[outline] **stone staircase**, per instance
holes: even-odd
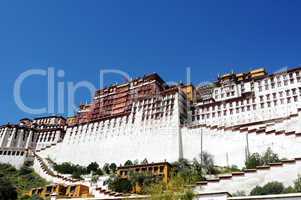
[[[96,187],[95,189],[94,187],[94,192],[92,193],[95,197],[96,198],[102,198],[117,197],[128,197],[132,195],[128,194],[120,193],[108,190],[101,187]]]
[[[52,170],[40,156],[35,153],[34,152],[35,161],[34,165],[35,171],[36,171],[44,178],[48,181],[50,181],[55,183],[72,184],[79,183],[80,181],[80,180],[67,177],[64,176],[57,173]],[[36,164],[38,164],[38,168],[37,166]]]
[[[64,176],[59,174],[49,167],[46,161],[41,157],[38,154],[34,153],[35,161],[34,167],[35,171],[48,181],[49,181],[53,183],[58,183],[66,185],[83,184],[89,186],[89,184],[88,184],[83,181]],[[90,187],[91,194],[95,197],[98,198],[122,197],[124,197],[130,196],[131,195],[120,193],[114,192],[101,187],[95,187],[97,188]],[[38,168],[37,166],[38,163]]]
[[[202,181],[198,182],[194,185],[196,192],[222,192],[226,191],[230,193],[234,193],[238,191],[244,191],[248,193],[255,187],[258,185],[263,185],[269,182],[274,181],[278,181],[283,183],[286,187],[292,185],[294,181],[298,176],[301,171],[301,158],[296,158],[289,160],[283,160],[278,163],[271,163],[265,166],[259,166],[254,169],[246,169],[240,172],[235,172],[227,174],[218,175],[212,178],[208,178],[206,181]],[[288,178],[288,173],[290,173]]]

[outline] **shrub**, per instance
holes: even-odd
[[[246,196],[246,195],[245,191],[238,191],[234,193],[233,192],[232,197],[237,197]]]
[[[263,155],[262,157],[262,161],[264,165],[267,165],[271,163],[275,163],[280,161],[280,160],[277,154],[273,152],[271,148],[269,147]]]
[[[278,182],[272,182],[268,183],[262,187],[258,186],[256,187],[251,191],[251,195],[263,195],[276,194],[280,194],[284,193],[285,189],[282,183]]]
[[[262,187],[258,186],[257,186],[253,189],[252,190],[250,194],[251,196],[262,195],[264,194],[263,189]]]
[[[150,199],[153,200],[175,200],[173,199],[182,200],[190,200],[194,199],[195,196],[193,192],[190,188],[186,187],[187,183],[186,184],[185,180],[178,176],[174,176],[168,184],[166,184],[162,182],[155,183],[150,185],[146,190],[149,195],[150,193]]]
[[[251,169],[253,169],[257,167],[257,166],[261,166],[263,163],[261,157],[258,153],[253,153],[246,161],[245,163],[246,167],[246,168]]]
[[[277,154],[272,151],[270,147],[261,155],[257,153],[253,153],[245,162],[246,168],[250,169],[255,168],[258,166],[267,165],[271,163],[275,163],[280,161],[280,160]]]
[[[111,176],[107,182],[108,184],[109,189],[114,191],[116,192],[127,193],[131,191],[132,190],[132,186],[131,181],[127,180],[128,179],[123,179],[119,177],[115,176]]]
[[[202,169],[204,169],[204,173],[209,174],[216,174],[217,172],[214,166],[214,159],[212,155],[207,152],[203,152],[203,154],[199,156],[202,160]]]
[[[298,177],[294,182],[294,188],[295,192],[301,192],[301,177],[299,174]]]

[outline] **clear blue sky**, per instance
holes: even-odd
[[[138,76],[151,72],[157,72],[167,81],[185,80],[185,68],[190,67],[192,71],[192,78],[194,83],[214,80],[217,74],[232,71],[244,71],[260,66],[264,66],[271,72],[286,66],[292,67],[301,64],[301,14],[300,10],[301,2],[297,0],[219,1],[210,0],[206,1],[196,0],[151,1],[135,0],[91,0],[87,1],[65,0],[33,1],[28,0],[20,1],[2,0],[0,4],[0,65],[1,69],[0,90],[0,123],[14,122],[23,117],[36,117],[22,112],[15,104],[13,96],[13,87],[15,79],[23,72],[32,68],[39,68],[44,69],[50,66],[65,71],[65,79],[59,81],[73,81],[90,80],[97,86],[99,70],[106,68],[120,69],[126,71],[132,76]],[[45,78],[36,76],[25,82],[22,88],[22,96],[26,103],[33,107],[39,107],[47,103],[46,82]],[[89,99],[88,93],[84,90],[79,90],[76,96],[77,103],[83,102]]]

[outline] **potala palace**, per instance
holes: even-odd
[[[21,119],[18,124],[7,124],[0,127],[0,162],[7,162],[19,168],[26,160],[34,160],[34,169],[43,177],[50,181],[56,182],[73,181],[63,176],[50,171],[46,158],[50,158],[59,163],[69,161],[76,164],[86,165],[95,161],[101,165],[114,162],[119,165],[128,160],[142,160],[146,159],[151,162],[175,161],[182,157],[191,160],[199,156],[201,150],[208,152],[213,155],[216,165],[223,166],[235,165],[243,168],[247,156],[255,152],[263,152],[269,147],[281,157],[286,159],[281,162],[246,170],[209,179],[198,183],[195,190],[201,192],[218,192],[222,191],[235,192],[239,189],[248,192],[257,185],[262,185],[271,181],[283,182],[286,186],[291,185],[301,171],[301,127],[301,68],[295,68],[282,72],[269,74],[263,69],[258,69],[243,73],[231,73],[219,76],[215,82],[201,86],[195,86],[191,84],[167,85],[163,79],[157,74],[151,74],[120,84],[98,90],[90,104],[81,105],[76,115],[67,119],[60,116],[52,116],[33,119]]]

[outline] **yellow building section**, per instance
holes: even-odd
[[[250,71],[251,78],[258,78],[266,75],[267,73],[265,69],[264,68],[260,68],[258,69],[257,69]]]
[[[187,85],[183,85],[181,88],[181,89],[186,95],[189,101],[190,101],[194,102],[196,97],[196,94],[195,87],[191,84]]]
[[[88,187],[84,185],[70,185],[67,187],[66,196],[69,197],[73,197],[77,198],[80,197],[84,197],[82,198],[88,197],[90,196],[89,191],[89,187]]]
[[[117,171],[118,176],[122,178],[128,179],[131,172],[132,173],[148,173],[154,176],[162,178],[163,182],[168,183],[170,179],[171,175],[171,171],[172,167],[168,162],[162,162],[160,163],[154,163],[138,165],[127,166],[119,167]]]
[[[42,198],[45,198],[50,197],[51,194],[55,193],[60,197],[73,197],[78,198],[83,197],[81,198],[90,197],[92,196],[89,193],[89,187],[88,187],[84,185],[71,185],[67,186],[60,184],[53,184],[55,185],[51,185],[44,187],[31,189],[28,194],[30,196],[37,195]]]
[[[128,179],[130,174],[133,173],[146,173],[152,175],[156,177],[160,177],[164,183],[168,183],[171,177],[171,173],[172,167],[168,162],[164,162],[160,163],[152,163],[148,164],[136,165],[120,167],[117,170],[117,175],[122,178],[124,179]],[[140,193],[142,190],[141,186],[139,186],[138,184],[134,186],[132,192],[135,193]]]

